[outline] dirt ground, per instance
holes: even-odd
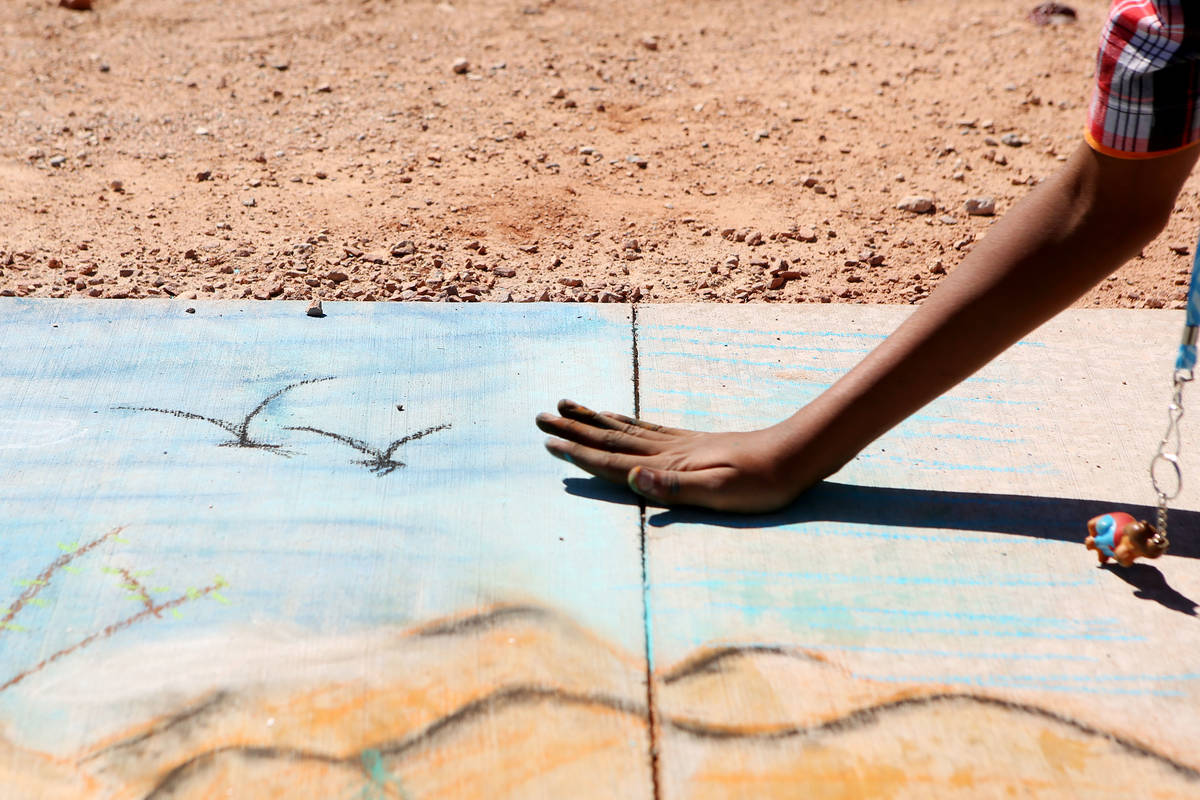
[[[919,302],[963,257],[996,217],[968,215],[966,201],[991,196],[1000,215],[1080,145],[1098,32],[1108,0],[1077,0],[1078,22],[1037,27],[1027,17],[1034,0],[453,0],[96,0],[93,11],[69,11],[52,0],[7,0],[0,8],[3,42],[0,147],[0,295],[55,297],[309,298],[378,300]],[[1142,255],[1080,300],[1081,307],[1181,307],[1197,218],[1199,182],[1189,181],[1166,233]],[[934,212],[918,214],[896,208],[909,195],[934,200]]]

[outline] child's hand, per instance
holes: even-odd
[[[607,412],[599,413],[564,399],[557,405],[561,418],[545,412],[537,417],[538,428],[554,437],[545,444],[550,453],[571,463],[592,474],[617,483],[627,483],[631,489],[654,502],[669,505],[693,505],[728,511],[759,512],[777,509],[789,503],[807,484],[787,471],[780,433],[771,430],[731,433],[706,433],[665,427]]]

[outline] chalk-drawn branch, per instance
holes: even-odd
[[[129,569],[122,567],[117,570],[125,581],[122,587],[137,595],[146,609],[154,609],[154,602],[146,586],[139,581]],[[155,616],[162,616],[159,612]]]
[[[309,384],[332,380],[332,376],[302,380],[288,385],[270,394],[261,401],[239,422],[209,417],[183,410],[151,407],[116,406],[115,409],[161,413],[181,418],[204,421],[219,427],[234,436],[232,440],[219,443],[223,447],[240,447],[266,450],[285,457],[290,457],[292,453],[279,444],[272,444],[255,440],[249,433],[249,426],[252,420],[266,408],[271,402],[290,390]]]
[[[82,649],[100,640],[108,638],[116,633],[152,616],[160,616],[163,611],[175,609],[186,603],[214,593],[228,585],[222,578],[203,588],[190,590],[166,602],[150,605],[138,613],[110,625],[52,654],[33,666],[19,673],[0,685],[1,693],[64,657]]]
[[[395,460],[394,455],[398,448],[409,442],[417,440],[436,432],[447,429],[452,426],[447,423],[428,428],[393,441],[386,448],[377,449],[362,441],[348,436],[308,426],[287,427],[287,430],[304,431],[324,436],[343,443],[371,458],[355,460],[351,463],[363,465],[380,477],[389,474],[398,468],[405,466],[404,462]]]
[[[124,525],[111,530],[82,546],[70,548],[39,573],[36,578],[26,581],[26,589],[8,608],[0,620],[0,635],[9,629],[9,625],[25,606],[29,604],[51,581],[60,570],[76,559],[84,555],[124,530]]]

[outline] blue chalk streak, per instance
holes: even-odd
[[[644,326],[644,329],[685,330],[701,332],[724,333],[758,336],[770,335],[785,336],[841,337],[880,340],[886,339],[888,334],[873,334],[858,332],[813,331],[779,330],[772,331],[753,329],[735,329],[677,324],[653,324]],[[1045,343],[1024,340],[1017,343],[1021,345],[1040,347],[1044,347]]]
[[[749,366],[758,366],[776,369],[843,374],[849,371],[850,367],[830,367],[772,362],[758,361],[736,358],[730,358],[678,351],[650,351],[642,355],[652,357],[671,357],[695,359],[709,362],[739,364]],[[1029,382],[979,376],[973,376],[959,382],[963,384],[974,383],[999,383],[1007,386],[1014,385],[1028,384]]]
[[[692,380],[715,380],[739,384],[748,380],[760,383],[786,387],[794,391],[800,387],[823,390],[831,386],[831,383],[801,382],[751,376],[716,376],[674,371],[642,366],[641,372],[690,378]],[[1039,406],[1040,402],[996,398],[989,395],[980,397],[960,396],[949,394],[942,396],[941,401],[975,402],[1004,405]]]

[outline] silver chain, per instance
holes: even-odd
[[[1167,528],[1168,502],[1178,497],[1182,489],[1182,471],[1179,458],[1181,450],[1180,422],[1184,414],[1182,394],[1184,386],[1195,378],[1192,370],[1177,369],[1174,374],[1172,399],[1168,407],[1168,425],[1150,465],[1150,477],[1157,500],[1157,532],[1154,538],[1154,543],[1163,545],[1167,544]],[[1170,465],[1171,469],[1164,480],[1174,477],[1171,491],[1167,491],[1160,481],[1157,472],[1163,464]]]

